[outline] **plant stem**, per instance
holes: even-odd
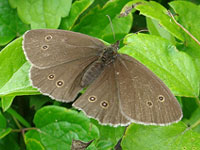
[[[194,123],[191,127],[191,129],[196,127],[196,126],[200,125],[200,118],[198,121]]]
[[[22,127],[18,121],[14,116],[12,116],[14,121],[19,129],[22,129]]]
[[[200,44],[200,43],[191,33],[180,24],[177,22],[171,12],[168,10],[168,13],[169,15],[177,25],[189,35],[199,46]]]

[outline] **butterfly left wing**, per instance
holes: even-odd
[[[125,118],[122,114],[120,110],[120,103],[118,95],[118,90],[116,84],[114,67],[113,64],[108,65],[105,69],[93,83],[87,88],[86,92],[79,97],[73,104],[73,106],[84,111],[87,115],[98,120],[100,123],[104,124],[108,124],[116,126],[120,124],[121,125],[126,125],[130,123],[130,121]]]
[[[161,80],[142,64],[128,55],[121,54],[118,58],[115,63],[115,70],[116,70],[119,93],[121,108],[123,114],[128,118],[134,122],[139,123],[145,124],[164,125],[170,124],[179,121],[182,117],[182,112],[180,106],[178,102],[168,88]]]

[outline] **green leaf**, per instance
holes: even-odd
[[[15,38],[17,36],[22,35],[25,31],[29,29],[29,27],[21,22],[16,13],[16,11],[11,8],[7,0],[0,0],[0,45],[5,45]]]
[[[65,17],[68,16],[71,6],[71,4],[72,0],[36,0],[32,1],[28,0],[9,0],[10,3],[13,8],[17,8],[17,11],[19,16],[25,23],[30,24],[31,24],[31,29],[46,28],[58,28],[61,21],[61,17]]]
[[[12,133],[8,135],[4,138],[0,140],[0,149],[3,150],[21,150],[19,144],[16,142],[19,140],[19,136],[15,133]]]
[[[32,126],[28,123],[30,122],[28,122],[18,113],[13,109],[11,108],[10,107],[7,111],[11,116],[15,118],[24,126],[28,128]]]
[[[191,129],[187,129],[187,128],[184,123],[179,122],[181,123],[171,125],[169,126],[146,126],[134,124],[130,125],[127,129],[125,135],[122,140],[121,147],[122,145],[123,150],[185,150],[183,149],[190,150],[195,149],[195,150],[199,149],[200,145],[199,141],[200,137],[200,134],[199,134],[195,132]]]
[[[173,8],[176,13],[178,17],[178,22],[185,28],[195,37],[200,41],[200,33],[199,35],[200,30],[199,28],[200,24],[200,20],[196,18],[200,17],[200,5],[195,5],[194,3],[183,1],[173,1],[175,2],[170,2],[169,5]],[[194,41],[186,32],[182,32],[184,33],[184,38],[187,43],[186,42],[186,46],[191,44],[191,46],[197,47],[198,51],[200,51],[200,46],[195,42]]]
[[[2,97],[2,100],[1,100],[3,111],[6,111],[11,105],[13,101],[14,97],[15,96],[5,96],[7,97]]]
[[[38,131],[35,130],[32,130],[28,131],[25,135],[25,142],[27,150],[44,150],[45,148],[40,141],[41,139],[40,140],[40,135]]]
[[[108,125],[104,126],[106,125],[100,125],[97,120],[91,119],[92,123],[93,123],[98,127],[100,135],[98,139],[95,139],[91,145],[86,149],[91,150],[95,149],[94,148],[98,150],[110,150],[114,148],[114,147],[123,135],[125,130],[125,127],[113,127]]]
[[[188,121],[188,122],[193,129],[195,131],[199,133],[200,135],[200,106],[199,108],[195,110],[191,117]]]
[[[2,128],[4,129],[0,128],[0,139],[4,138],[5,136],[9,134],[12,130],[11,128]]]
[[[184,118],[189,119],[190,119],[190,118],[196,109],[199,107],[197,101],[196,100],[197,98],[182,97],[181,96],[182,107],[183,115],[184,113]]]
[[[40,109],[43,105],[49,101],[52,101],[50,97],[42,95],[31,95],[30,98],[30,107],[34,107],[36,111],[37,110]]]
[[[95,139],[99,136],[99,132],[97,127],[93,124],[90,121],[86,116],[81,113],[61,107],[57,106],[48,106],[41,109],[36,113],[34,118],[34,122],[39,131],[36,133],[32,131],[33,134],[27,133],[26,136],[26,140],[27,142],[29,138],[34,139],[34,143],[40,143],[36,146],[43,145],[40,147],[45,147],[45,149],[70,149],[72,141],[72,139],[75,139],[87,142],[93,139]],[[29,139],[29,146],[31,141]]]
[[[72,5],[71,10],[68,16],[62,19],[60,27],[61,29],[70,30],[71,30],[71,29],[80,15],[95,1],[93,0],[78,0],[80,1],[75,1]]]
[[[139,10],[140,12],[140,14],[145,15],[145,16],[158,21],[160,25],[174,36],[182,41],[184,41],[184,38],[182,34],[182,30],[173,22],[168,14],[167,9],[158,3],[154,1],[146,2],[145,1],[141,4],[136,6],[135,9]]]
[[[200,107],[199,102],[200,102],[198,98],[193,98],[183,97],[182,96],[181,101],[183,105],[182,109],[183,111],[183,116],[184,116],[182,120],[182,121],[195,131],[199,133],[200,135]]]
[[[79,32],[83,33],[100,38],[108,42],[113,42],[113,35],[110,23],[108,17],[105,15],[109,15],[111,19],[116,37],[116,39],[120,39],[126,34],[130,31],[132,24],[132,15],[130,14],[126,17],[120,18],[118,17],[120,12],[123,7],[128,1],[128,0],[115,0],[111,1],[108,1],[104,6],[102,9],[98,7],[96,7],[90,10],[90,12],[82,18],[79,24],[73,28],[73,30]]]
[[[123,47],[120,51],[133,57],[142,63],[155,73],[157,76],[161,78],[164,82],[171,90],[176,96],[197,97],[199,94],[199,81],[196,69],[194,64],[191,58],[186,53],[178,51],[174,45],[173,45],[168,41],[162,38],[155,36],[152,35],[138,34],[139,35],[127,36],[128,37],[125,41],[126,46]]]
[[[2,113],[0,111],[0,128],[6,128],[6,120]]]
[[[1,72],[0,73],[0,96],[5,98],[5,96],[13,96],[25,94],[38,94],[37,90],[31,86],[29,79],[29,72],[30,64],[26,61],[22,48],[22,38],[18,38],[18,39],[14,41],[7,46],[1,51],[0,56],[0,68]]]
[[[170,2],[169,4],[174,10],[178,16],[177,17],[177,21],[186,29],[199,41],[200,41],[200,20],[196,18],[200,18],[200,5],[195,5],[194,3],[183,1],[173,1],[175,2]],[[200,45],[197,44],[187,33],[182,31],[184,38],[185,42],[183,47],[180,49],[186,52],[190,55],[191,55],[195,62],[197,66],[199,77],[200,79]]]
[[[6,119],[0,111],[0,139],[1,139],[10,133],[12,129],[10,128],[6,128],[7,126]]]
[[[171,43],[176,44],[175,38],[167,31],[162,27],[164,26],[160,26],[157,20],[152,19],[150,18],[146,18],[148,30],[149,30],[150,34],[159,36],[164,38],[170,41]]]

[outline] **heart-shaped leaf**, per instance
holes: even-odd
[[[30,64],[26,61],[22,48],[22,38],[18,38],[3,49],[0,54],[0,71],[1,69],[0,76],[0,96],[5,98],[3,99],[7,99],[6,96],[12,97],[12,99],[17,95],[38,94],[37,90],[32,87],[29,80],[29,73]],[[4,105],[4,110],[9,108],[10,103],[6,103],[9,105]],[[10,104],[12,101],[11,99]]]
[[[200,142],[199,144],[200,135],[192,130],[193,129],[187,129],[187,127],[181,121],[180,123],[171,125],[169,126],[146,126],[134,124],[130,125],[127,129],[124,137],[123,137],[121,145],[122,145],[123,150],[180,150],[184,149],[189,150],[196,149],[196,150],[200,148]]]
[[[61,21],[61,17],[65,17],[68,16],[71,6],[72,0],[36,0],[32,1],[28,0],[9,0],[10,3],[13,8],[17,8],[18,14],[22,21],[23,20],[25,23],[30,24],[31,24],[31,29],[46,28],[58,28],[59,25]]]
[[[85,142],[89,142],[91,140],[98,138],[99,134],[98,128],[92,123],[90,121],[86,116],[81,113],[61,107],[55,106],[46,106],[48,107],[44,107],[38,111],[35,115],[34,120],[35,125],[38,130],[33,130],[26,133],[26,143],[27,147],[32,147],[34,145],[38,147],[43,147],[46,149],[70,149],[72,143],[72,139],[80,140]]]
[[[29,29],[29,26],[25,24],[21,21],[17,15],[15,10],[11,8],[7,0],[1,0],[0,3],[0,45],[4,45],[8,43],[12,40],[17,36],[22,35],[25,31]]]
[[[62,19],[60,27],[61,29],[70,30],[73,26],[76,21],[81,14],[95,1],[93,0],[82,0],[78,1],[75,1],[72,5],[71,10],[68,16]]]

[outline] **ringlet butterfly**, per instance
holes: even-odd
[[[108,124],[114,126],[122,125],[123,126],[130,124],[132,122],[150,125],[167,125],[179,121],[182,117],[182,112],[179,104],[174,96],[163,82],[153,73],[142,64],[133,58],[127,55],[118,53],[119,42],[109,46],[107,46],[101,41],[93,37],[83,34],[70,31],[49,29],[37,29],[35,30],[31,30],[25,33],[23,43],[23,47],[26,57],[31,64],[30,77],[33,86],[39,89],[40,92],[62,102],[73,102],[78,94],[82,89],[87,87],[86,92],[79,97],[73,104],[73,106],[85,112],[88,116],[96,119],[102,124]]]

